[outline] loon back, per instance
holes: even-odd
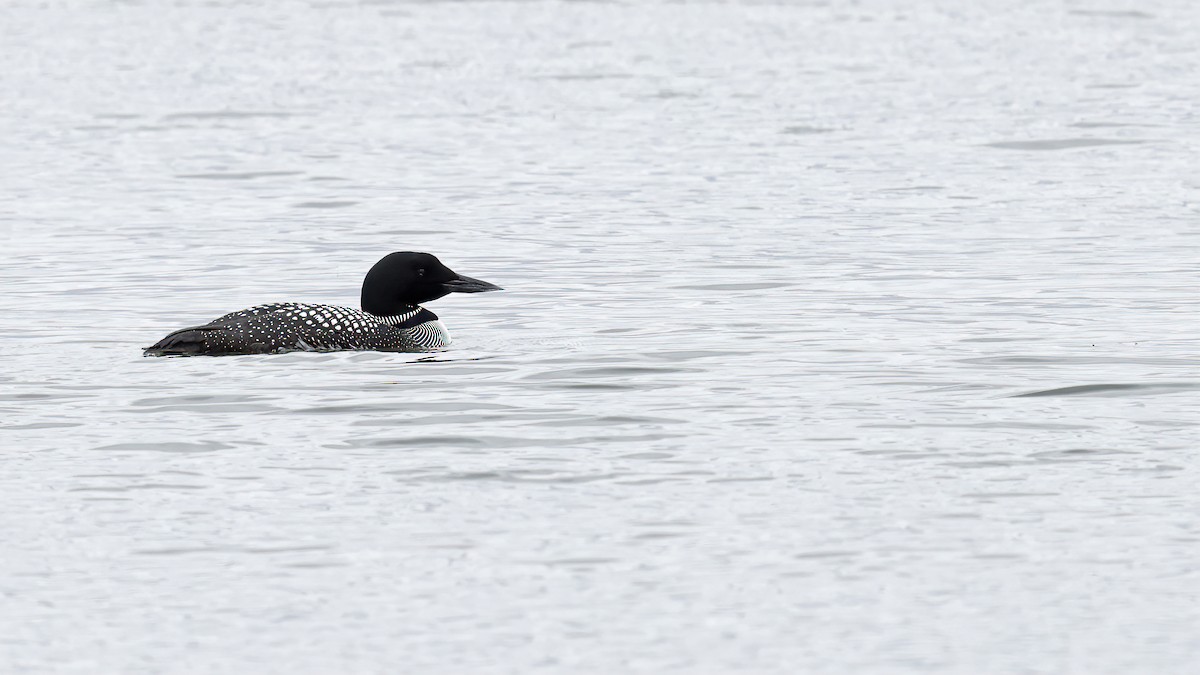
[[[433,312],[418,306],[396,316],[378,317],[362,311],[340,306],[291,303],[278,303],[258,306],[225,315],[205,325],[175,331],[145,350],[144,354],[151,356],[264,354],[299,351],[373,350],[377,351],[428,352],[446,348],[450,343],[449,334]]]

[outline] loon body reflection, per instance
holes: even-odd
[[[429,253],[397,252],[388,255],[373,266],[364,279],[361,297],[361,310],[333,305],[289,303],[266,304],[227,314],[204,325],[175,331],[144,351],[146,356],[169,356],[259,354],[304,351],[371,350],[378,351],[423,352],[443,349],[450,344],[449,335],[437,316],[420,305],[453,292],[471,293],[501,290],[498,286],[455,273]]]

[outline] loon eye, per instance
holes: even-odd
[[[423,268],[418,268],[416,272],[418,276],[424,276],[426,272],[427,271]]]

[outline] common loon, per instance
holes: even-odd
[[[224,315],[204,325],[175,331],[144,351],[145,356],[262,354],[295,351],[365,350],[409,352],[435,351],[450,345],[449,335],[435,314],[419,305],[442,297],[452,292],[476,293],[503,289],[490,283],[455,273],[429,253],[397,252],[388,255],[375,264],[365,276],[361,293],[361,310],[332,305],[281,303],[261,305]]]

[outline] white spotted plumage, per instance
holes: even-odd
[[[200,328],[205,331],[205,341],[209,351],[229,353],[261,353],[295,351],[371,350],[416,352],[443,349],[451,343],[448,333],[435,314],[416,305],[398,315],[380,317],[349,307],[295,303],[275,303],[252,307],[225,315]]]

